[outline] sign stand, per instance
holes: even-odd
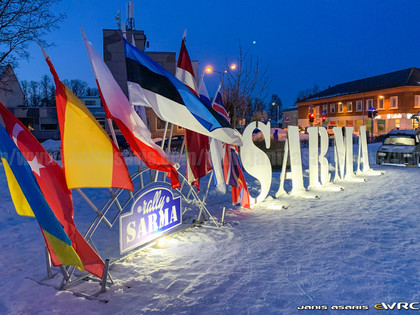
[[[132,174],[131,178],[133,182],[139,177],[140,187],[134,192],[129,192],[127,200],[122,200],[120,195],[127,191],[120,189],[109,189],[110,196],[100,210],[95,205],[81,189],[76,189],[81,196],[89,205],[96,214],[96,215],[86,232],[84,237],[96,252],[99,252],[92,238],[96,231],[102,221],[110,229],[114,226],[124,209],[132,203],[137,192],[151,184],[158,181],[160,173],[163,173],[163,182],[169,182],[164,173],[157,171],[152,177],[149,172],[149,168],[144,168]],[[182,216],[192,207],[196,207],[198,211],[197,219],[189,226],[192,226],[199,222],[203,216],[205,220],[211,220],[217,227],[221,227],[215,218],[214,218],[204,204],[205,199],[201,200],[197,193],[182,174],[178,173],[181,183],[181,188],[173,189],[182,199],[186,205],[182,211]],[[60,266],[62,277],[58,290],[67,290],[71,287],[90,277],[91,273],[75,274],[77,268],[73,266]],[[86,298],[90,298],[98,296],[106,291],[106,286],[114,283],[109,271],[109,265],[114,263],[125,257],[125,255],[111,262],[109,259],[105,259],[105,267],[103,277],[100,282],[101,289],[92,296],[86,296]],[[43,279],[42,281],[54,278],[52,270],[51,262],[48,251],[46,251],[47,278]],[[117,213],[112,217],[107,216],[114,203],[117,208]],[[147,245],[145,244],[135,249],[140,249]],[[208,189],[207,189],[205,198],[207,196]]]

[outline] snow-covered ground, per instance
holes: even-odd
[[[0,252],[0,314],[287,314],[316,314],[321,311],[298,311],[297,306],[305,305],[369,305],[369,312],[379,312],[372,307],[381,302],[420,302],[420,208],[418,198],[420,169],[376,166],[371,158],[373,169],[386,170],[386,174],[378,177],[368,177],[365,183],[342,182],[345,191],[317,193],[321,199],[288,198],[279,200],[270,199],[250,210],[227,210],[225,227],[216,228],[210,223],[183,231],[168,238],[168,247],[164,249],[150,247],[138,251],[113,265],[110,271],[116,283],[98,298],[109,302],[87,299],[35,282],[45,276],[44,246],[42,236],[34,219],[19,217],[14,210],[6,184],[4,172],[0,172]],[[75,194],[76,223],[81,231],[85,231],[94,212]],[[212,190],[207,201],[208,209],[220,219],[222,206],[230,206],[230,195],[223,196]],[[105,233],[105,228],[97,232],[112,246],[118,247],[118,238]],[[272,196],[278,190],[279,173],[273,173]],[[99,203],[105,195],[98,190],[87,192]],[[258,185],[253,179],[247,178],[253,196],[257,193]],[[327,310],[320,313],[355,313],[363,311],[335,311]],[[373,157],[378,144],[368,146]],[[91,287],[92,283],[81,284]]]

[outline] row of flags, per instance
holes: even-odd
[[[2,159],[12,200],[19,215],[34,216],[38,221],[54,266],[73,265],[102,279],[105,264],[98,254],[78,231],[75,224],[71,188],[119,188],[133,191],[133,185],[126,165],[120,151],[83,103],[61,81],[48,55],[42,50],[53,77],[56,87],[56,102],[61,141],[62,167],[56,163],[24,125],[0,103],[0,147]],[[149,168],[167,173],[173,189],[180,187],[178,172],[164,151],[154,143],[149,130],[132,105],[150,106],[161,119],[185,128],[187,159],[187,179],[199,191],[201,178],[213,170],[219,191],[226,192],[226,184],[232,185],[232,202],[249,208],[249,194],[240,164],[237,146],[242,144],[242,138],[238,131],[232,128],[219,89],[214,100],[210,102],[204,82],[198,86],[185,44],[185,35],[182,41],[176,76],[172,75],[124,39],[130,101],[126,97],[102,59],[81,30],[107,117],[115,122],[133,151]],[[217,149],[209,150],[215,145]]]

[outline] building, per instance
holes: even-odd
[[[122,30],[103,29],[103,35],[104,61],[127,97],[128,97],[127,77],[125,55],[122,37]],[[176,52],[145,52],[148,56],[168,71],[174,75],[176,70]],[[152,138],[158,138],[163,136],[165,122],[159,119],[151,108],[146,108],[147,125],[152,135]],[[148,45],[146,40],[146,36],[142,30],[126,30],[126,39],[137,48],[143,52]],[[173,135],[184,135],[184,129],[179,126],[174,126],[173,131]],[[198,68],[198,62],[193,60],[193,67],[197,78]],[[169,137],[169,131],[167,135]]]
[[[298,125],[304,127],[312,125],[316,126],[325,125],[354,127],[357,133],[360,126],[365,125],[370,132],[373,121],[373,130],[374,134],[386,133],[393,129],[413,129],[418,128],[418,123],[413,115],[420,114],[420,68],[411,68],[349,82],[336,85],[306,98],[297,101],[298,111]],[[369,109],[376,109],[378,115],[373,119],[368,117]],[[309,114],[313,114],[314,122],[310,123]]]
[[[282,124],[282,128],[286,128],[290,125],[291,126],[298,126],[298,107],[296,106],[294,106],[283,110],[282,112],[283,120]]]

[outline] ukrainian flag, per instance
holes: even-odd
[[[63,265],[76,265],[79,269],[84,270],[83,265],[79,257],[71,245],[71,241],[67,235],[46,201],[38,185],[30,167],[20,151],[8,134],[3,125],[0,124],[0,151],[12,199],[18,214],[30,216],[35,216],[46,238]]]

